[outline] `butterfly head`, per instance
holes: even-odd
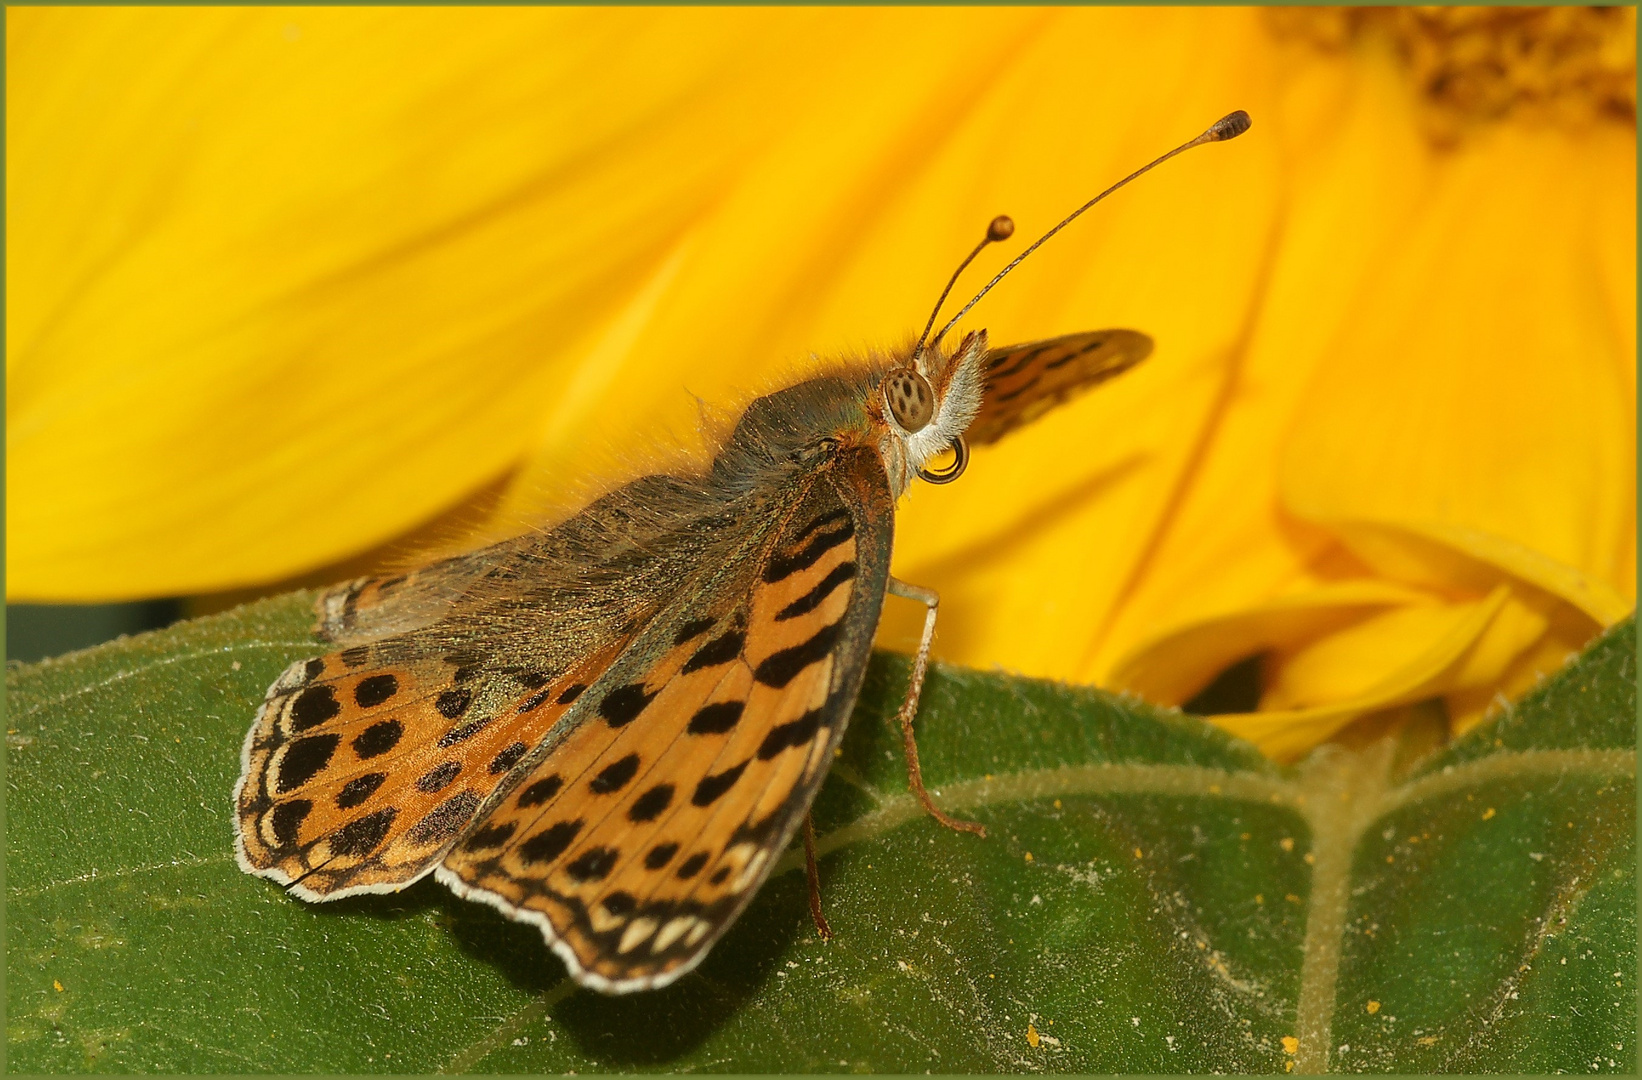
[[[937,345],[919,350],[909,362],[892,367],[879,382],[876,403],[884,426],[878,447],[892,478],[903,491],[914,473],[934,483],[947,483],[959,476],[967,462],[967,445],[962,436],[981,406],[987,349],[985,332],[967,335],[952,354]],[[950,467],[939,471],[926,470],[926,465],[950,450],[957,456]]]

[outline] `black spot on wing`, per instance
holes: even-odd
[[[775,615],[775,621],[785,621],[811,612],[827,599],[837,587],[855,577],[857,569],[856,562],[846,561],[835,566],[822,581],[803,596],[791,602]]]
[[[601,900],[601,906],[611,915],[619,917],[626,916],[636,909],[637,901],[632,895],[621,891],[613,891]]]
[[[582,882],[600,880],[607,876],[618,860],[620,854],[615,849],[603,847],[595,847],[584,852],[565,867],[565,872],[574,879]]]
[[[377,674],[363,679],[355,686],[354,695],[356,703],[363,708],[372,708],[382,704],[393,697],[398,691],[398,680],[393,674]]]
[[[640,763],[639,755],[632,753],[604,768],[589,784],[589,789],[596,794],[608,794],[619,790],[627,784],[636,773]]]
[[[674,641],[675,646],[681,645],[707,632],[716,624],[716,619],[704,618],[690,621],[681,626],[676,635]]]
[[[399,721],[390,719],[375,723],[354,739],[351,745],[358,757],[362,760],[371,758],[387,752],[395,747],[403,736],[403,728]]]
[[[812,664],[828,656],[836,644],[840,631],[839,624],[835,623],[818,630],[809,640],[772,654],[760,663],[754,672],[755,678],[761,684],[775,688],[785,687],[795,677]]]
[[[561,704],[568,704],[575,701],[586,688],[585,684],[576,683],[565,689],[561,695],[556,699],[556,703]]]
[[[443,802],[420,821],[410,832],[411,840],[422,845],[445,840],[453,836],[465,826],[478,808],[480,800],[477,794],[471,791],[462,791]]]
[[[687,725],[687,732],[694,735],[711,734],[722,734],[732,729],[739,720],[744,710],[745,702],[738,700],[733,700],[708,704],[696,712]]]
[[[738,630],[732,630],[700,647],[682,667],[681,674],[687,674],[700,669],[718,666],[729,662],[740,656],[745,640],[745,634]]]
[[[678,843],[666,843],[653,848],[645,855],[644,866],[651,871],[658,870],[667,865],[676,854],[678,850]]]
[[[516,805],[520,808],[526,808],[547,803],[563,786],[563,779],[556,774],[532,783],[525,788],[518,797]]]
[[[301,824],[312,809],[312,801],[305,799],[293,799],[275,806],[272,815],[272,828],[278,847],[289,848],[296,845]]]
[[[430,770],[418,779],[415,786],[424,793],[435,793],[446,787],[455,780],[462,770],[461,762],[450,760],[442,763]]]
[[[338,792],[335,801],[338,808],[350,809],[363,803],[380,787],[387,777],[385,771],[358,776],[351,780]]]
[[[334,688],[328,685],[306,687],[293,701],[289,711],[290,729],[294,732],[301,732],[324,723],[341,713],[341,705],[336,699]]]
[[[456,689],[443,691],[437,698],[435,704],[436,709],[445,719],[456,720],[463,715],[471,703],[472,699],[472,692],[463,686]]]
[[[438,741],[437,745],[442,748],[448,747],[469,739],[478,733],[491,722],[489,718],[481,718],[456,727],[445,733]]]
[[[276,792],[285,792],[300,786],[326,767],[340,742],[340,736],[335,734],[303,737],[292,743],[286,751],[279,766]]]
[[[703,852],[698,852],[686,859],[676,872],[677,877],[681,879],[688,879],[696,875],[706,864],[709,856]]]
[[[670,805],[675,790],[672,784],[660,784],[650,789],[638,798],[628,810],[629,819],[636,822],[645,822],[653,820]]]
[[[769,731],[757,752],[759,760],[770,760],[786,750],[808,745],[819,730],[823,716],[822,709],[814,709],[795,720],[779,725]]]
[[[505,748],[494,757],[488,767],[489,774],[496,775],[509,771],[525,754],[528,748],[525,743],[516,741]]]
[[[498,824],[488,824],[479,829],[462,844],[464,850],[472,851],[492,849],[500,847],[515,833],[517,823],[509,821]]]
[[[744,761],[718,774],[710,775],[699,782],[692,796],[692,804],[698,807],[705,807],[710,805],[728,791],[737,782],[749,763]]]
[[[611,728],[619,728],[634,720],[654,698],[657,692],[647,691],[643,684],[635,683],[622,686],[612,691],[600,702],[599,713]]]
[[[565,822],[558,822],[548,829],[529,838],[518,847],[519,855],[526,865],[552,861],[562,854],[569,846],[584,824],[581,820]]]
[[[854,535],[854,523],[846,518],[838,527],[816,534],[805,546],[795,553],[775,556],[766,566],[762,576],[766,583],[778,582],[815,564],[828,552]]]
[[[340,856],[363,856],[376,849],[386,836],[398,811],[392,807],[388,807],[351,822],[330,834],[329,843],[332,854]]]

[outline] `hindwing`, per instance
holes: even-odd
[[[565,671],[517,670],[484,678],[466,675],[458,661],[426,658],[383,665],[373,662],[370,648],[354,647],[293,664],[272,687],[242,747],[242,777],[235,791],[237,852],[242,869],[274,879],[306,900],[328,900],[363,892],[394,891],[424,875],[526,753],[540,742],[620,649],[618,642]]]

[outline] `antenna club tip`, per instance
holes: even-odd
[[[998,215],[989,224],[987,232],[987,241],[993,243],[1007,239],[1013,234],[1015,227],[1013,220],[1008,215]]]
[[[1252,121],[1247,112],[1242,110],[1238,110],[1229,114],[1218,121],[1208,130],[1209,137],[1214,141],[1225,141],[1236,137],[1248,131],[1252,125]]]

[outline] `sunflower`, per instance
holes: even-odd
[[[969,316],[999,344],[1109,326],[1137,327],[1158,341],[1148,364],[976,456],[962,484],[914,493],[902,508],[894,571],[943,593],[942,658],[1113,687],[1198,710],[1288,760],[1354,723],[1437,707],[1453,730],[1469,728],[1633,608],[1635,585],[1635,10],[843,9],[20,9],[8,10],[8,596],[40,602],[262,592],[500,536],[553,516],[668,454],[707,454],[701,402],[722,410],[834,356],[908,341],[950,269],[1000,210],[1030,239],[1094,191],[1236,107],[1254,115],[1252,135],[1172,161],[1055,239]],[[880,640],[904,645],[916,617],[890,606]],[[991,274],[1013,251],[989,251],[978,271]]]

